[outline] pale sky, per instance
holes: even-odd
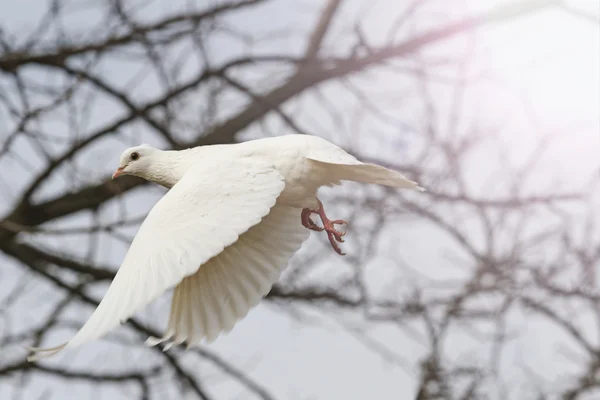
[[[511,150],[510,156],[518,163],[538,139],[539,132],[560,131],[560,144],[550,149],[543,164],[563,177],[567,185],[578,187],[598,171],[600,142],[600,38],[598,25],[564,13],[550,10],[506,24],[495,25],[467,38],[442,45],[445,52],[462,51],[469,40],[473,42],[469,75],[481,81],[466,92],[467,115],[475,116],[491,126],[505,123],[504,145]],[[417,375],[414,367],[424,355],[425,347],[419,345],[419,339],[397,330],[382,326],[370,327],[369,335],[391,349],[408,362],[407,366],[396,365],[373,353],[336,322],[333,316],[311,309],[304,310],[315,323],[299,322],[272,305],[262,304],[239,323],[231,334],[222,337],[208,347],[265,386],[279,399],[299,400],[336,399],[359,400],[370,398],[381,400],[409,399],[414,393]],[[514,329],[523,335],[508,346],[502,365],[507,379],[513,379],[515,388],[526,390],[531,381],[512,366],[524,362],[547,380],[543,385],[558,384],[570,366],[550,352],[562,338],[562,332],[548,331],[545,324],[520,315],[512,315],[511,319]],[[407,272],[403,278],[409,281],[430,278],[460,278],[460,271],[445,269],[448,240],[425,226],[407,226],[401,222],[390,226],[389,239],[381,241],[378,262],[384,265],[393,257],[400,256],[419,272]],[[250,15],[243,21],[250,26],[268,23],[304,27],[312,18],[315,1],[302,3],[304,10],[290,17],[289,1],[274,5],[267,15]],[[25,31],[42,12],[39,1],[30,0],[1,5],[0,26]],[[61,355],[63,362],[89,366],[89,355],[96,354],[94,365],[102,366],[103,351],[111,346],[105,341],[98,341],[77,352]],[[102,146],[110,151],[104,152],[90,173],[90,179],[107,174],[124,146],[113,140]],[[450,356],[458,360],[477,355],[481,345],[467,335],[455,334]],[[489,160],[490,154],[481,154],[471,161],[473,168],[472,185],[479,188],[497,168]],[[365,18],[365,30],[376,38],[388,15],[380,6],[377,13]],[[149,209],[162,191],[154,190],[132,195],[132,208]],[[156,320],[155,315],[161,315],[159,327],[164,326],[169,298],[165,297],[142,313],[144,319]],[[54,398],[89,398],[90,386],[74,383],[67,393],[56,393]],[[210,389],[218,398],[235,398],[240,390],[222,382]],[[309,105],[304,110],[306,127],[317,126],[319,110]],[[448,86],[441,85],[432,89],[442,110],[449,98]],[[327,136],[341,145],[351,144],[353,139],[339,132],[326,132]],[[123,257],[126,247],[112,246],[108,257],[115,265]],[[547,187],[543,175],[530,186],[533,192]],[[94,116],[102,121],[110,112],[110,107],[100,109]],[[53,244],[76,249],[77,239]],[[45,389],[41,387],[31,389],[31,398],[37,398]],[[349,7],[344,12],[350,21],[358,10]],[[571,2],[578,7],[589,7],[594,1]],[[122,362],[147,363],[151,360],[132,358]],[[394,243],[401,243],[406,251],[398,255]],[[127,398],[126,394],[105,390],[105,394]],[[470,1],[467,8],[476,10],[482,3]],[[0,201],[0,212],[11,208],[9,203]],[[382,149],[366,146],[364,152],[376,153]],[[436,19],[447,22],[453,19],[431,13]],[[314,245],[323,238],[312,237],[306,245]],[[72,332],[61,332],[56,341],[67,338]],[[109,208],[104,216],[115,215],[116,207]],[[115,79],[125,79],[126,71],[121,75],[115,70]],[[336,192],[352,194],[345,185]],[[98,287],[95,298],[100,298],[105,289]],[[203,363],[198,366],[199,371],[211,370]],[[369,134],[369,126],[363,128],[362,138]],[[599,6],[594,4],[591,11],[600,14]],[[6,389],[0,380],[0,398]],[[148,97],[152,90],[151,85],[144,87]],[[35,319],[34,308],[26,318]],[[329,39],[326,46],[335,46],[336,42]],[[87,20],[81,19],[73,23],[88,24]],[[396,1],[390,0],[390,15]],[[345,245],[350,248],[354,239],[349,239]],[[337,88],[325,88],[335,95]],[[52,388],[52,379],[46,379],[48,387]],[[346,99],[339,97],[340,104],[346,104]],[[332,264],[330,274],[339,266]],[[352,112],[352,104],[348,104],[347,112]],[[334,28],[330,38],[337,37]],[[19,181],[17,176],[8,181]],[[382,284],[375,279],[374,286]]]

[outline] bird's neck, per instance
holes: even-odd
[[[172,187],[178,182],[189,168],[190,166],[189,158],[183,157],[186,151],[162,151],[155,155],[150,168],[146,171],[146,175],[142,178],[170,189]]]

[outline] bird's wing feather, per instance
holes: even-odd
[[[269,163],[251,158],[220,160],[205,160],[194,165],[152,209],[142,224],[129,249],[120,268],[104,297],[90,318],[70,341],[53,349],[33,349],[39,351],[49,350],[53,354],[65,347],[74,347],[103,336],[166,291],[197,271],[201,265],[221,252],[237,240],[239,236],[258,223],[267,215],[285,186],[283,176]]]
[[[188,346],[198,345],[205,337],[209,343],[222,333],[230,331],[237,321],[245,317],[271,289],[292,256],[309,236],[310,232],[299,223],[300,219],[301,209],[277,204],[262,221],[240,236],[237,241],[205,264],[194,274],[184,279],[175,289],[172,300],[170,317],[167,331],[161,339],[149,338],[146,344],[155,345],[173,338],[173,342],[166,346],[187,342]]]

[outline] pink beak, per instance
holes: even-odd
[[[124,173],[124,167],[118,167],[114,173],[113,172],[112,179],[114,179],[118,177]]]

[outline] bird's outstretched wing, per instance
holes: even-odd
[[[193,166],[153,208],[142,224],[129,249],[120,268],[104,297],[90,318],[69,342],[50,349],[30,349],[36,353],[29,357],[30,361],[52,355],[65,348],[75,347],[103,336],[166,291],[189,277],[185,287],[191,284],[194,290],[178,289],[174,295],[183,294],[212,303],[213,310],[204,304],[203,313],[213,312],[221,319],[219,301],[229,302],[225,288],[248,290],[254,285],[245,280],[254,275],[259,279],[273,279],[274,274],[261,271],[262,260],[269,260],[283,269],[292,253],[288,251],[284,254],[264,254],[278,251],[277,246],[269,246],[266,240],[273,240],[273,233],[264,238],[253,233],[243,238],[245,244],[219,257],[215,257],[237,241],[239,237],[267,216],[285,186],[283,176],[269,163],[252,158],[204,160]],[[255,293],[243,292],[241,300],[236,300],[234,309],[237,316],[244,308],[238,301],[256,302]],[[197,275],[197,271],[214,258],[207,266],[215,269],[218,264],[223,267],[221,271]],[[279,217],[275,217],[269,226],[277,226]],[[266,283],[256,286],[262,294]],[[186,313],[195,311],[188,307]],[[247,274],[243,278],[237,274]]]
[[[300,224],[301,209],[277,204],[260,223],[241,235],[237,241],[205,264],[194,274],[184,279],[175,289],[172,300],[169,322],[165,335],[160,339],[150,337],[146,343],[151,346],[172,339],[165,349],[184,342],[189,346],[197,345],[204,339],[211,342],[222,333],[230,331],[238,320],[243,318],[271,289],[292,256],[311,233]]]

